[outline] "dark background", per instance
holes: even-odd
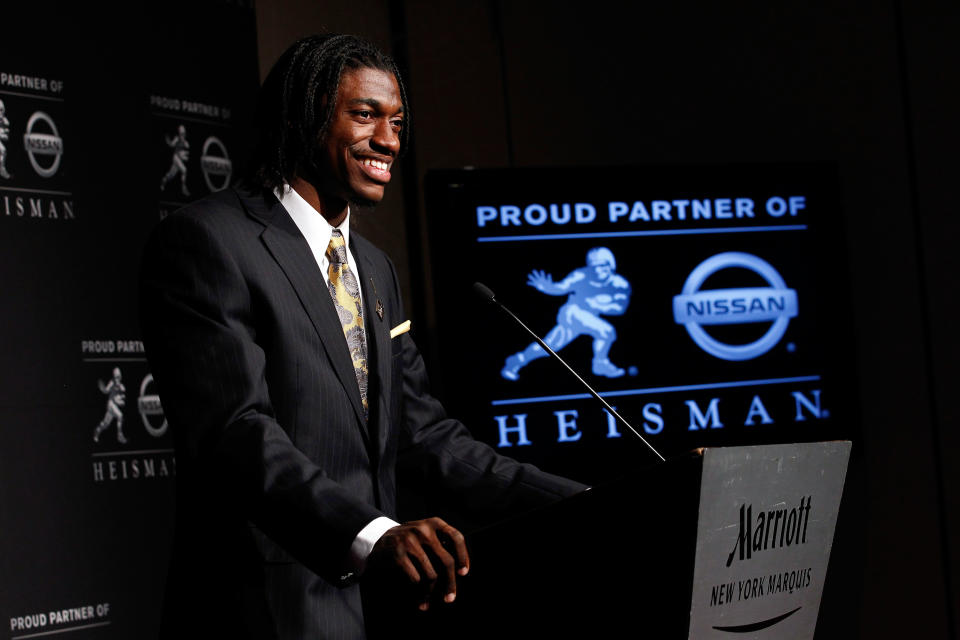
[[[187,184],[194,198],[209,194],[199,165],[204,141],[211,134],[222,139],[239,165],[246,140],[234,133],[249,119],[258,83],[253,5],[205,0],[143,4],[7,3],[3,6],[2,72],[63,81],[62,101],[45,99],[39,92],[0,86],[10,122],[7,167],[12,177],[0,181],[0,197],[35,197],[37,189],[70,194],[51,198],[73,200],[74,219],[9,215],[0,208],[0,318],[0,617],[3,638],[73,629],[59,638],[148,638],[156,635],[173,522],[173,457],[170,433],[151,435],[140,416],[140,400],[156,390],[142,384],[149,372],[142,351],[120,351],[117,343],[139,341],[137,286],[141,249],[148,232],[158,223],[164,206],[180,206],[179,176],[161,193],[159,182],[170,166],[172,151],[163,141],[184,123],[191,144]],[[39,109],[51,116],[63,141],[62,165],[54,176],[42,179],[31,169],[22,139],[29,114]],[[123,430],[127,442],[119,442],[115,423],[94,443],[93,431],[105,414],[106,397],[97,386],[110,380],[114,367],[120,368],[126,390]],[[151,106],[151,95],[227,108],[230,118],[205,119],[181,110],[164,112]],[[54,625],[49,612],[93,606],[94,617]],[[48,623],[38,628],[14,628],[12,617],[46,614]],[[83,350],[85,340],[114,344],[113,352]],[[159,416],[147,416],[155,430],[163,423]]]
[[[0,620],[55,608],[112,601],[112,623],[71,637],[152,637],[155,628],[169,529],[170,483],[93,485],[90,472],[90,432],[104,410],[95,380],[108,378],[111,366],[82,362],[80,339],[136,337],[135,268],[142,239],[159,216],[149,94],[167,91],[168,72],[188,83],[177,91],[232,104],[239,124],[256,80],[257,57],[261,77],[295,38],[326,29],[364,34],[395,55],[405,70],[414,115],[413,146],[383,204],[356,222],[360,231],[388,250],[398,264],[416,337],[435,369],[440,364],[433,270],[449,267],[431,262],[422,184],[426,171],[445,168],[821,162],[836,166],[839,189],[854,362],[851,394],[861,426],[840,517],[828,582],[817,637],[956,638],[960,474],[951,457],[958,449],[958,408],[952,393],[960,378],[960,343],[950,329],[957,315],[957,219],[953,203],[959,102],[956,79],[960,9],[954,2],[757,2],[589,3],[393,0],[316,2],[261,0],[256,2],[152,3],[150,10],[77,7],[65,12],[53,2],[4,8],[3,60],[10,73],[32,73],[66,80],[65,171],[77,200],[77,220],[64,225],[1,219],[3,358],[0,368]],[[127,381],[130,432],[146,437],[133,409],[140,377],[132,368]],[[193,153],[207,134],[197,131]]]

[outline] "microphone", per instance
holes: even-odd
[[[532,336],[539,345],[553,357],[557,359],[598,401],[602,403],[606,410],[624,425],[638,438],[658,457],[661,462],[665,462],[665,458],[604,399],[568,364],[544,341],[503,304],[497,300],[493,291],[485,285],[476,281],[473,285],[473,291],[481,298],[487,302],[496,305]]]

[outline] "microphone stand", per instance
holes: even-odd
[[[665,458],[597,392],[544,341],[503,304],[497,300],[493,291],[481,283],[477,282],[472,286],[475,293],[488,302],[495,304],[531,335],[540,346],[556,359],[589,391],[592,396],[602,403],[606,410],[623,424],[657,456],[661,462],[665,462]]]

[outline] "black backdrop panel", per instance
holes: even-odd
[[[0,125],[3,161],[0,176],[0,338],[4,357],[0,369],[0,614],[4,637],[136,638],[156,636],[172,526],[173,484],[176,468],[171,439],[142,349],[137,308],[137,276],[143,240],[162,215],[190,200],[224,187],[239,173],[247,148],[243,130],[251,114],[258,82],[254,14],[250,3],[197,1],[121,9],[34,2],[4,8],[5,35],[0,45],[0,97],[5,109]],[[178,172],[163,182],[172,165]]]
[[[474,280],[483,282],[549,344],[565,346],[558,352],[660,452],[670,456],[699,446],[819,440],[855,436],[850,322],[837,185],[829,166],[758,166],[569,168],[438,172],[428,176],[428,205],[442,358],[441,391],[453,413],[465,417],[475,436],[513,456],[592,483],[606,480],[657,458],[625,428],[615,423],[560,364],[530,348],[531,338],[494,307],[485,305],[470,291]]]

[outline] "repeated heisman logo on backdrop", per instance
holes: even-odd
[[[164,411],[157,393],[153,375],[149,372],[142,340],[81,340],[82,360],[94,366],[97,372],[111,374],[106,380],[94,373],[101,399],[105,404],[101,419],[93,428],[92,439],[94,443],[90,455],[93,483],[107,487],[115,482],[142,481],[174,477],[176,473],[176,460]],[[139,386],[127,386],[131,380],[139,380]],[[91,417],[83,428],[87,430],[92,423]]]
[[[99,442],[103,433],[109,430],[111,426],[116,425],[116,438],[118,443],[126,445],[127,439],[123,431],[124,419],[124,411],[126,407],[126,388],[122,381],[122,370],[115,366],[112,371],[112,378],[107,382],[98,379],[98,386],[101,393],[106,396],[106,406],[104,416],[95,428],[93,435],[94,442]],[[155,438],[161,438],[166,432],[168,427],[159,398],[155,393],[148,393],[148,389],[153,383],[153,375],[148,373],[141,382],[137,404],[137,409],[147,433]]]
[[[226,189],[230,186],[234,169],[228,148],[234,127],[232,110],[229,106],[207,103],[187,98],[155,93],[149,97],[154,144],[153,149],[156,175],[159,179],[159,216],[161,220],[196,197]]]
[[[623,376],[627,371],[609,361],[609,352],[617,337],[616,328],[600,316],[623,316],[630,302],[631,285],[625,278],[617,274],[614,254],[604,246],[589,250],[586,257],[587,265],[576,269],[559,282],[554,282],[552,276],[543,271],[535,270],[529,274],[527,284],[548,295],[567,296],[566,302],[559,308],[556,326],[549,331],[544,341],[553,351],[558,351],[581,335],[590,335],[593,339],[592,371],[594,375],[615,378]],[[533,342],[522,351],[508,357],[500,375],[507,380],[518,380],[520,369],[536,359],[549,355],[538,343]]]
[[[60,165],[63,152],[63,141],[52,118],[46,113],[42,111],[37,111],[32,114],[27,123],[24,135],[24,147],[31,165],[38,175],[45,178],[49,178],[55,175]]]
[[[213,192],[223,190],[229,185],[232,174],[232,164],[225,146],[220,139],[214,136],[209,136],[204,143],[202,150],[201,167],[207,187]],[[210,153],[214,151],[218,153]]]
[[[203,143],[200,165],[205,184],[212,193],[228,188],[232,175],[232,164],[226,147],[217,136],[208,136]],[[188,186],[188,165],[191,145],[187,137],[186,125],[179,124],[174,135],[165,135],[165,144],[171,151],[171,159],[169,168],[160,180],[160,192],[167,191],[169,183],[175,179],[179,182],[181,195],[186,198],[191,196]]]
[[[143,379],[140,386],[140,394],[138,400],[138,410],[142,421],[147,432],[152,436],[157,438],[161,437],[166,433],[168,426],[159,397],[156,393],[148,393],[148,387],[152,386],[154,382],[152,374],[147,374]]]
[[[101,393],[107,396],[106,403],[106,412],[94,431],[93,438],[94,442],[98,442],[102,433],[115,423],[117,428],[117,441],[123,445],[127,440],[123,433],[123,409],[126,403],[126,389],[122,382],[122,372],[117,366],[112,372],[112,379],[106,383],[98,379],[98,386]]]
[[[690,336],[701,349],[718,358],[734,361],[749,360],[763,355],[776,345],[786,332],[790,319],[798,315],[797,291],[787,287],[779,273],[768,263],[757,256],[740,252],[726,252],[709,257],[692,271],[685,282],[682,293],[673,298],[673,310],[676,323],[684,325]],[[748,344],[732,345],[721,342],[707,333],[703,326],[774,321],[763,336]],[[722,270],[733,267],[744,268],[754,272],[767,281],[770,287],[756,287],[704,290],[699,289],[709,277]]]
[[[23,146],[30,164],[36,173],[43,178],[49,178],[55,175],[60,167],[63,150],[63,140],[52,117],[43,111],[35,111],[28,120],[23,135]],[[0,178],[7,180],[13,178],[7,167],[8,153],[7,145],[10,139],[11,123],[6,114],[6,104],[0,99]]]
[[[0,219],[12,220],[49,221],[56,220],[71,221],[76,219],[71,180],[66,166],[64,122],[66,118],[65,101],[63,95],[64,83],[58,79],[0,72]]]
[[[182,196],[187,197],[191,195],[187,187],[187,168],[186,163],[189,159],[189,153],[190,145],[186,136],[186,127],[182,124],[177,127],[176,134],[171,136],[165,136],[166,145],[172,149],[171,165],[161,180],[160,187],[161,193],[165,190],[169,181],[179,175],[180,188]]]
[[[6,107],[3,101],[0,99],[0,177],[7,180],[12,177],[7,168],[7,151],[6,144],[9,140],[10,130],[10,122],[6,115]]]

